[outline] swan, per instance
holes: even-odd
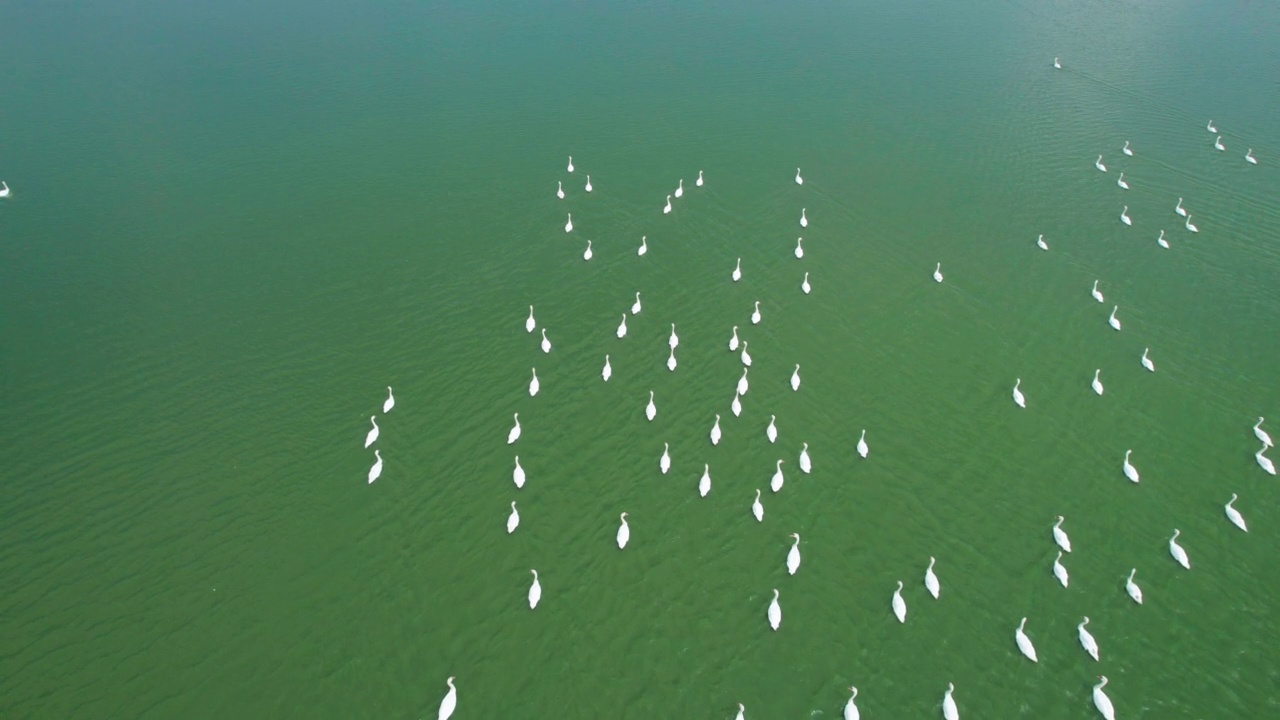
[[[587,240],[587,246],[583,254],[584,261],[589,261],[593,258],[592,244],[592,240]]]
[[[511,512],[507,521],[507,533],[511,535],[518,526],[520,521],[520,517],[516,507],[516,501],[511,501]]]
[[[808,446],[806,441],[803,445],[798,461],[801,471],[806,474],[811,474],[811,461],[807,450]]]
[[[933,279],[939,283],[943,282],[943,275],[940,269],[940,261],[936,266],[935,270],[933,274]]]
[[[1216,134],[1218,132],[1217,128],[1213,125],[1213,121],[1211,119],[1207,124],[1206,128],[1208,132]]]
[[[748,374],[749,369],[745,367],[743,375],[739,380],[737,386],[737,392],[739,396],[745,396],[745,395],[749,389]]]
[[[1095,162],[1095,167],[1100,171],[1105,173],[1107,171],[1105,166],[1102,162],[1102,155],[1099,155],[1097,160]]]
[[[1091,294],[1098,303],[1104,303],[1104,296],[1098,288],[1099,281],[1095,280]]]
[[[759,301],[755,301],[754,310],[751,316],[751,320],[752,324],[759,324],[761,320],[761,315],[759,307],[760,303]]]
[[[656,415],[656,407],[654,403],[654,392],[650,390],[650,398],[645,410],[646,416],[649,421],[652,421]]]
[[[796,364],[790,382],[793,391],[798,391],[801,381],[799,374],[799,364]]]
[[[1069,587],[1069,576],[1067,571],[1060,561],[1063,555],[1062,551],[1059,551],[1053,565],[1053,571],[1054,575],[1064,588]]]
[[[1124,174],[1125,173],[1121,172],[1116,185],[1125,190],[1129,190],[1130,186],[1124,180]]]
[[[365,450],[377,440],[380,432],[380,429],[376,422],[376,416],[371,415],[370,418],[373,428],[368,431],[364,445]]]
[[[752,514],[758,522],[762,522],[764,515],[764,509],[760,499],[761,497],[761,493],[760,489],[757,489],[755,499],[752,504]]]
[[[536,374],[536,368],[532,368],[532,378],[529,385],[529,393],[531,397],[536,396],[540,388],[540,382]]]
[[[535,609],[540,600],[542,591],[538,575],[536,570],[530,569],[533,576],[533,581],[528,592],[528,600],[530,609]]]
[[[1191,222],[1191,216],[1192,215],[1188,214],[1185,224],[1185,228],[1190,232],[1194,233],[1198,233],[1198,227]]]
[[[1187,212],[1182,206],[1183,198],[1180,197],[1176,206],[1175,207],[1175,213],[1186,218]]]
[[[666,199],[666,203],[663,209],[663,214],[668,214],[672,211],[671,199],[671,195],[667,195]]]
[[[571,212],[567,216],[567,220],[564,229],[567,234],[573,230],[573,226],[571,218]]]
[[[558,181],[557,185],[559,185],[557,189],[556,194],[559,199],[564,199],[565,195],[562,186],[562,182]]]
[[[1134,483],[1138,483],[1140,479],[1139,474],[1135,467],[1130,463],[1130,458],[1132,451],[1130,448],[1126,453],[1123,465],[1123,469],[1124,473],[1129,480]]]
[[[1259,417],[1257,422],[1253,427],[1255,437],[1267,447],[1272,447],[1273,443],[1268,433],[1260,428],[1265,419],[1264,417]]]
[[[455,710],[457,705],[457,696],[456,689],[453,683],[456,677],[450,676],[446,681],[449,688],[439,707],[437,720],[447,720],[451,717]]]
[[[801,175],[800,167],[797,170],[795,177],[795,183],[798,185],[803,185],[804,181]]]
[[[797,245],[794,251],[794,254],[797,259],[803,258],[804,252],[802,245],[803,237],[797,237]]]
[[[766,430],[766,435],[770,443],[775,443],[777,438],[776,419],[776,415],[771,415],[771,420]]]
[[[1122,213],[1120,215],[1120,221],[1126,225],[1130,227],[1132,223],[1131,220],[1127,214],[1127,205],[1122,209]]]
[[[806,209],[802,207],[802,214],[799,222],[802,228],[807,228],[808,222],[806,215]]]
[[[1107,676],[1099,676],[1100,682],[1093,687],[1092,695],[1095,706],[1105,720],[1115,720],[1115,715],[1113,706],[1111,701],[1102,689],[1108,682]]]
[[[547,337],[545,328],[543,328],[541,332],[542,339],[541,340],[541,348],[544,353],[548,353],[552,350],[552,345]]]
[[[715,414],[715,421],[710,432],[710,439],[713,445],[718,445],[720,441],[722,434],[720,426],[720,414]]]
[[[776,466],[776,470],[771,480],[770,486],[772,491],[775,493],[779,492],[784,483],[784,478],[781,466],[784,460],[778,459]]]
[[[739,707],[738,713],[735,720],[745,720],[745,707],[742,703],[738,703],[738,709]]]
[[[641,245],[637,250],[637,256],[645,256],[648,250],[647,245],[647,236],[642,236],[642,241]]]
[[[619,549],[624,549],[629,541],[630,533],[629,526],[627,522],[627,512],[623,512],[620,516],[621,523],[616,536],[616,541]]]
[[[513,481],[517,488],[519,489],[524,486],[526,478],[525,472],[520,463],[518,455],[515,455],[515,466],[513,472]]]
[[[590,176],[588,173],[586,180],[585,187],[585,191],[589,193],[593,191],[593,187],[590,180]]]
[[[788,574],[794,575],[800,566],[801,558],[800,552],[798,548],[800,541],[800,537],[798,533],[792,533],[789,537],[794,538],[794,543],[788,553],[786,564]]]
[[[660,472],[665,475],[670,471],[671,461],[669,454],[669,444],[664,442],[664,450],[660,460]]]
[[[748,342],[743,340],[742,347],[741,358],[742,364],[746,367],[750,367],[752,363],[752,359],[748,351]]]
[[[1095,639],[1089,631],[1085,627],[1090,621],[1088,617],[1084,616],[1082,620],[1078,625],[1078,638],[1081,645],[1085,650],[1095,661],[1099,661],[1099,650]]]
[[[943,710],[944,720],[959,720],[959,713],[955,702],[953,698],[954,686],[952,683],[948,683],[948,688],[944,696],[943,703]]]
[[[1121,323],[1116,316],[1118,309],[1118,305],[1113,307],[1113,312],[1109,315],[1108,323],[1114,330],[1121,331]]]
[[[1061,69],[1061,65],[1058,57],[1055,57],[1053,63],[1053,67],[1056,69]]]
[[[627,331],[626,318],[627,316],[625,312],[621,315],[622,319],[616,331],[616,336],[620,339],[625,338]]]
[[[532,333],[536,328],[536,322],[534,318],[533,307],[531,304],[529,307],[529,315],[526,321],[525,325],[527,333]]]
[[[703,171],[699,170],[698,176],[695,182],[695,186],[702,187],[704,184]]]
[[[1177,541],[1181,530],[1175,529],[1174,533],[1169,542],[1169,551],[1172,557],[1185,569],[1191,569],[1189,558],[1185,550]]]
[[[1020,378],[1017,378],[1012,392],[1012,396],[1015,404],[1022,408],[1026,408],[1024,395],[1020,390]]]
[[[1104,392],[1104,388],[1099,377],[1100,373],[1100,369],[1096,369],[1094,378],[1091,383],[1091,386],[1093,390],[1097,395],[1102,396]]]
[[[1057,516],[1055,524],[1052,531],[1055,543],[1066,553],[1071,553],[1071,544],[1067,533],[1061,529],[1061,525],[1064,521],[1064,516]]]
[[[371,484],[379,478],[382,472],[383,466],[383,462],[379,450],[375,449],[375,454],[376,460],[368,472],[368,484]]]
[[[567,172],[571,173],[574,172],[574,167],[572,159],[572,156],[569,156],[568,161]]]
[[[391,386],[388,386],[388,397],[384,402],[382,408],[383,413],[386,414],[391,411],[395,404],[395,400]]]
[[[683,180],[681,177],[677,188],[672,195],[676,198],[681,198],[684,192],[683,187]]]
[[[508,444],[514,444],[519,438],[521,434],[521,427],[518,418],[518,413],[514,413],[513,416],[514,420],[514,424],[509,433],[507,441]]]
[[[602,377],[605,382],[608,382],[612,375],[612,370],[610,360],[610,356],[606,353],[606,360],[601,373]]]
[[[1225,147],[1221,141],[1221,137],[1220,135],[1215,139],[1214,148],[1219,151],[1225,151]]]
[[[669,357],[667,362],[667,366],[670,372],[674,372],[677,366],[677,360],[674,353],[676,349],[671,348],[669,352]]]
[[[1121,151],[1127,156],[1133,156],[1133,152],[1130,148],[1130,142],[1126,140],[1124,145]]]
[[[809,280],[809,274],[806,270],[801,286],[802,291],[806,294],[811,294],[811,286]]]
[[[739,339],[737,334],[738,326],[733,326],[731,339],[728,344],[729,349],[732,353],[737,350],[739,345]]]
[[[631,311],[632,315],[638,315],[642,310],[642,308],[640,296],[640,292],[636,292],[635,297],[635,301],[631,307]]]
[[[709,465],[704,464],[704,473],[699,482],[698,490],[701,497],[706,497],[709,493],[711,489],[711,478],[709,474]]]
[[[903,582],[898,580],[898,586],[893,595],[892,600],[892,610],[900,623],[905,623],[907,611],[906,605],[901,595],[901,591],[903,588]]]
[[[1170,247],[1168,243],[1164,238],[1165,231],[1162,229],[1158,238],[1157,239],[1157,243],[1161,248],[1168,249]]]
[[[779,592],[776,588],[773,590],[774,596],[770,604],[767,612],[769,624],[774,631],[778,630],[782,620],[782,612],[778,602]]]
[[[1260,467],[1266,472],[1271,475],[1276,475],[1276,471],[1273,462],[1268,458],[1263,455],[1267,447],[1265,446],[1255,454],[1255,458]]]
[[[1050,248],[1043,238],[1043,234],[1039,235],[1036,245],[1042,250],[1046,251]]]
[[[1232,523],[1243,531],[1247,532],[1247,526],[1245,521],[1241,514],[1232,505],[1238,498],[1237,494],[1233,493],[1230,500],[1225,504],[1224,509],[1227,517]]]
[[[935,562],[935,558],[931,556],[924,578],[924,583],[929,593],[937,600],[940,594],[940,583],[934,571]]]
[[[1151,372],[1155,372],[1155,367],[1153,361],[1149,357],[1149,347],[1145,349],[1141,359],[1141,365],[1147,370]]]
[[[1134,581],[1134,577],[1136,573],[1136,568],[1133,568],[1127,579],[1125,588],[1127,593],[1132,600],[1139,605],[1143,604],[1143,598],[1141,589]]]
[[[735,392],[735,397],[731,404],[731,410],[736,417],[741,416],[742,408],[739,395]]]
[[[865,439],[866,434],[866,430],[863,429],[859,440],[857,444],[857,451],[860,456],[865,459],[868,455],[869,449]]]
[[[739,282],[742,276],[741,269],[741,260],[740,256],[737,260],[737,263],[734,270],[731,275],[733,282]]]
[[[1245,160],[1251,164],[1257,165],[1257,159],[1252,155],[1252,151],[1250,147],[1246,153]],[[5,189],[5,193],[7,196],[7,185]]]
[[[855,702],[858,692],[857,687],[851,686],[849,689],[852,695],[846,703],[843,712],[843,720],[860,720],[860,714]]]
[[[1021,653],[1033,662],[1038,662],[1036,651],[1032,642],[1029,637],[1025,634],[1024,629],[1027,619],[1025,616],[1022,620],[1015,633],[1015,637],[1016,643]]]
[[[669,347],[673,349],[677,347],[679,343],[679,339],[676,333],[675,326],[673,322],[671,325],[671,332],[669,338]]]

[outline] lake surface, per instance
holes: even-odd
[[[1280,437],[1280,7],[1273,3],[1123,2],[688,2],[674,3],[88,3],[9,3],[0,9],[0,176],[13,190],[0,204],[0,638],[0,715],[11,718],[432,718],[451,674],[459,687],[458,718],[731,718],[742,701],[750,718],[838,718],[853,683],[864,718],[934,718],[950,681],[963,718],[1095,718],[1090,686],[1104,673],[1119,718],[1261,718],[1280,714],[1280,487],[1254,463],[1256,417]],[[725,347],[735,324],[754,360],[740,418],[728,410],[743,363]],[[1061,514],[1072,541],[1069,590],[1054,581],[1052,523]],[[384,473],[369,486],[363,439],[377,413]],[[1102,650],[1097,664],[1078,647],[1075,626],[1085,614]],[[545,355],[523,325],[530,303],[555,348]],[[1023,615],[1040,663],[1019,656],[1012,635]],[[1177,527],[1193,570],[1177,567],[1166,542]],[[1232,492],[1251,529],[1241,534],[1222,513]],[[644,306],[620,341],[614,330],[639,291]],[[777,587],[785,621],[775,634],[764,616]],[[934,601],[921,582],[931,555],[943,590]],[[804,559],[795,577],[783,567],[795,531]],[[898,580],[909,610],[904,626],[889,611]],[[531,567],[541,574],[542,604],[526,607]],[[1123,591],[1131,567],[1147,599],[1137,607]],[[679,332],[678,369],[666,370],[670,324]],[[1181,196],[1200,232],[1192,235],[1172,210]],[[632,530],[625,551],[613,542],[623,510]],[[503,532],[511,500],[522,513],[518,531]],[[524,434],[513,447],[503,441],[518,411]],[[767,489],[780,458],[787,482],[777,495]],[[749,514],[756,488],[764,490],[764,523]],[[706,463],[714,483],[706,499],[695,489]],[[1142,483],[1121,473],[1129,448]],[[528,484],[511,483],[517,452]],[[807,442],[813,474],[796,469]],[[660,212],[681,178],[686,193]],[[387,384],[398,404],[381,416]],[[1026,410],[1009,397],[1019,377]],[[707,439],[717,413],[724,440]],[[870,457],[854,452],[864,428]],[[657,469],[666,442],[673,469]],[[1106,326],[1114,304],[1124,330]]]

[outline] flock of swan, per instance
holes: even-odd
[[[739,326],[733,326],[727,346],[730,352],[738,353],[744,370],[737,382],[730,410],[736,417],[742,413],[741,399],[749,392],[748,374],[753,362],[748,341],[739,337]],[[1063,527],[1066,518],[1058,515],[1052,528],[1052,538],[1059,550],[1051,568],[1054,578],[1065,588],[1069,586],[1069,574],[1061,559],[1072,552],[1070,539]],[[1028,618],[1023,616],[1014,631],[1014,642],[1020,653],[1031,662],[1039,662],[1035,644],[1027,633]],[[1101,674],[1091,693],[1096,708],[1105,720],[1114,720],[1115,709],[1104,689],[1109,680]],[[1273,441],[1261,426],[1265,418],[1259,417],[1252,430],[1262,445],[1254,457],[1265,472],[1275,475],[1274,465],[1264,454]],[[1100,661],[1099,643],[1086,627],[1091,620],[1085,615],[1077,626],[1077,639],[1084,652],[1095,661]],[[778,632],[783,618],[779,588],[774,588],[765,613],[769,628]],[[801,565],[800,533],[790,533],[792,541],[784,562],[788,575],[796,575]],[[902,593],[905,584],[899,579],[890,599],[890,609],[900,624],[907,621],[907,605]],[[439,707],[438,720],[448,720],[458,705],[454,676],[447,679],[448,691]],[[1175,528],[1168,542],[1169,554],[1182,568],[1191,569],[1190,557],[1178,541],[1181,531]],[[949,682],[940,703],[945,720],[959,720],[954,684]],[[922,580],[927,591],[936,601],[940,596],[941,584],[935,571],[936,559],[931,556]],[[530,609],[537,609],[543,595],[538,571],[531,568],[532,581],[526,598]],[[622,511],[615,540],[618,550],[627,548],[631,535],[627,511]],[[1235,493],[1223,508],[1228,521],[1247,533],[1246,520],[1233,506],[1238,497]],[[1135,604],[1143,604],[1142,590],[1135,582],[1136,568],[1132,568],[1124,583],[1125,592]],[[668,369],[674,372],[678,365],[675,353],[680,341],[673,322],[668,340]],[[858,720],[857,687],[853,685],[843,711],[844,720]],[[713,489],[709,464],[705,464],[696,488],[699,496],[706,497]],[[662,207],[662,214],[670,214],[685,192],[682,178]],[[1131,483],[1138,483],[1141,475],[1131,462],[1132,450],[1127,450],[1122,465],[1124,475]],[[796,463],[805,475],[813,471],[808,443],[803,443]],[[778,459],[769,487],[774,494],[784,486],[783,459]],[[519,413],[514,413],[506,444],[514,445],[522,435]],[[670,444],[665,442],[658,464],[660,473],[666,476],[671,468]],[[521,518],[513,499],[506,526],[508,535],[517,531]],[[749,510],[757,523],[765,520],[759,487]],[[1027,409],[1027,400],[1018,377],[1011,393],[1017,408]],[[721,416],[716,414],[708,436],[713,447],[722,439]],[[653,422],[658,414],[655,394],[651,389],[644,411],[647,421]],[[525,486],[525,473],[516,454],[512,478],[518,490]],[[382,457],[375,448],[375,461],[369,472],[367,481],[372,484],[382,473]],[[770,444],[777,443],[777,415],[771,415],[764,434]],[[1095,395],[1105,395],[1100,368],[1095,370],[1090,386]],[[365,449],[373,445],[380,434],[375,416],[371,416],[372,429],[366,434]],[[855,446],[859,457],[867,459],[869,451],[864,428]],[[544,354],[553,351],[546,326],[540,329],[540,349]],[[539,329],[532,304],[524,325],[528,335]],[[641,292],[636,292],[629,312],[632,319],[642,313]],[[607,383],[612,377],[610,355],[606,352],[600,378]],[[537,396],[541,386],[534,367],[528,387],[529,396]],[[628,314],[623,312],[615,334],[618,339],[626,338]],[[796,363],[789,382],[793,391],[800,391],[800,365]],[[1122,329],[1116,305],[1108,317],[1108,325],[1117,332]],[[1196,233],[1180,197],[1174,212],[1187,218],[1186,229]],[[742,259],[738,257],[729,279],[735,283],[742,279]],[[1156,372],[1147,347],[1141,357],[1141,365],[1151,373]],[[759,300],[748,318],[753,326],[762,322]],[[1090,293],[1098,303],[1106,302],[1096,280]],[[393,408],[395,400],[390,387],[383,408],[384,415]],[[587,240],[582,260],[591,261],[594,255],[591,240]],[[798,260],[804,258],[803,239],[798,237],[794,255]],[[648,253],[647,238],[643,236],[636,255],[643,257]],[[933,272],[934,281],[941,284],[944,280],[940,261]],[[802,207],[798,222],[802,228],[808,227],[807,209]],[[800,287],[805,294],[812,292],[807,271]],[[557,182],[556,197],[565,198],[564,181]],[[1049,247],[1042,234],[1037,240],[1038,248],[1048,251]],[[1135,155],[1127,140],[1121,152],[1127,157]],[[563,228],[567,234],[574,230],[570,213]],[[805,182],[798,167],[793,181],[802,187]],[[694,187],[703,187],[705,175],[699,170]],[[745,720],[745,706],[739,702],[737,720]],[[1120,219],[1127,225],[1132,225],[1125,206]],[[1094,165],[1101,172],[1107,171],[1100,155]],[[585,192],[593,192],[589,174],[584,185]],[[1117,184],[1126,191],[1129,187],[1122,175]],[[575,169],[570,156],[566,172],[573,173]],[[1257,164],[1250,149],[1247,161]],[[1160,246],[1167,249],[1161,230]]]

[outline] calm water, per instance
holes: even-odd
[[[0,203],[0,493],[0,715],[16,718],[433,718],[448,675],[458,676],[460,718],[730,718],[743,701],[749,718],[837,717],[853,683],[865,718],[935,717],[948,681],[965,718],[1094,718],[1089,686],[1104,672],[1120,718],[1260,718],[1280,713],[1279,490],[1253,461],[1256,416],[1280,436],[1280,99],[1280,9],[1275,3],[916,1],[899,2],[463,3],[86,3],[0,5],[0,176],[14,191]],[[399,402],[380,424],[385,473],[369,487],[363,437],[390,384]],[[741,418],[728,411],[742,363],[724,347],[735,324],[755,359]],[[1073,542],[1070,590],[1054,582],[1051,524],[1060,513]],[[1087,613],[1103,654],[1096,664],[1077,646],[1075,624]],[[522,327],[530,303],[556,347],[545,356]],[[1012,632],[1024,615],[1041,663],[1018,656]],[[613,331],[638,290],[645,306],[623,341]],[[1230,527],[1220,507],[1234,491],[1251,532]],[[1175,526],[1194,566],[1183,572],[1166,550]],[[764,613],[776,586],[785,616],[780,632],[769,631]],[[803,536],[800,573],[784,571],[790,532]],[[619,512],[629,511],[632,543],[620,554],[613,537]],[[934,555],[942,599],[928,598],[920,577]],[[899,579],[910,611],[905,627],[888,610]],[[541,572],[543,604],[526,608],[530,567]],[[676,373],[665,369],[670,322],[681,335]],[[1122,591],[1131,566],[1147,597],[1139,608]],[[669,217],[659,210],[681,177],[687,191]],[[1193,212],[1196,236],[1171,212],[1179,196]],[[1135,487],[1120,472],[1127,448],[1143,478]],[[777,459],[786,460],[783,492],[766,490]],[[514,448],[503,443],[515,411],[525,431]],[[756,488],[765,488],[763,524],[748,513]],[[512,499],[523,517],[514,536],[503,532]],[[801,476],[795,458],[807,441],[815,469]],[[529,478],[521,491],[510,480],[516,452]],[[709,498],[695,492],[705,462],[714,477]],[[664,441],[671,444],[672,473],[657,472]],[[642,417],[650,389],[656,392],[657,420]],[[530,367],[537,367],[542,393],[528,397]],[[781,433],[775,446],[763,434],[772,414]],[[1018,376],[1029,408],[1009,400]],[[706,440],[718,412],[725,440]],[[853,452],[866,427],[871,457]],[[1213,150],[1212,117],[1228,151]],[[1105,325],[1115,303],[1124,331]],[[1105,396],[1088,388],[1101,367]],[[1139,366],[1147,346],[1159,372]],[[614,380],[598,377],[608,352]],[[799,362],[801,391],[786,384]]]

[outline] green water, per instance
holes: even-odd
[[[1279,490],[1254,462],[1253,420],[1271,414],[1280,436],[1280,170],[1280,8],[1275,3],[942,1],[678,3],[168,3],[10,3],[0,8],[0,176],[13,190],[0,204],[0,716],[16,718],[432,718],[451,674],[459,686],[458,718],[731,718],[741,701],[749,718],[837,717],[853,683],[865,718],[936,717],[948,681],[965,718],[1091,718],[1094,677],[1105,672],[1119,718],[1263,718],[1280,713]],[[380,423],[385,471],[370,487],[362,439],[390,384],[398,404]],[[741,418],[728,412],[742,363],[724,346],[735,324],[755,357]],[[1073,543],[1068,590],[1054,582],[1051,523],[1061,513]],[[1087,613],[1103,654],[1096,664],[1077,646],[1075,624]],[[545,356],[522,327],[530,303],[556,347]],[[1012,632],[1024,615],[1041,662],[1019,656]],[[793,578],[783,567],[792,531],[802,534],[803,565]],[[645,307],[620,341],[613,330],[639,290]],[[1220,507],[1235,492],[1250,533],[1229,526]],[[1166,550],[1175,526],[1194,566],[1182,571]],[[920,578],[934,555],[942,599],[927,597]],[[888,608],[899,579],[910,615],[900,626]],[[1181,195],[1201,232],[1191,236],[1171,210]],[[1147,598],[1139,608],[1122,591],[1131,566]],[[777,587],[785,619],[775,634],[764,617]],[[670,322],[680,334],[677,371],[665,369]],[[541,572],[542,605],[528,610],[529,568]],[[625,509],[633,538],[621,553],[613,537]],[[1120,466],[1130,447],[1143,482],[1127,483]],[[687,193],[667,217],[660,208],[681,177]],[[767,491],[776,460],[785,459],[783,491]],[[514,536],[503,532],[512,499],[523,518]],[[529,477],[521,491],[510,480],[516,452]],[[513,448],[503,442],[516,411],[524,434]],[[802,441],[814,459],[811,476],[795,468]],[[764,489],[765,522],[750,517],[755,489]],[[711,495],[695,491],[704,462],[712,467]],[[725,438],[713,448],[706,437],[718,412]],[[671,444],[672,473],[657,471],[664,441]],[[764,439],[770,415],[778,416],[778,444]],[[526,393],[531,366],[542,380],[538,397]],[[1028,408],[1009,399],[1018,376]],[[853,452],[866,427],[871,457]],[[1228,151],[1213,150],[1212,117]],[[1124,331],[1106,327],[1114,303]],[[1101,367],[1105,396],[1088,388]],[[643,419],[650,389],[659,415]],[[1148,346],[1156,374],[1138,364]]]

